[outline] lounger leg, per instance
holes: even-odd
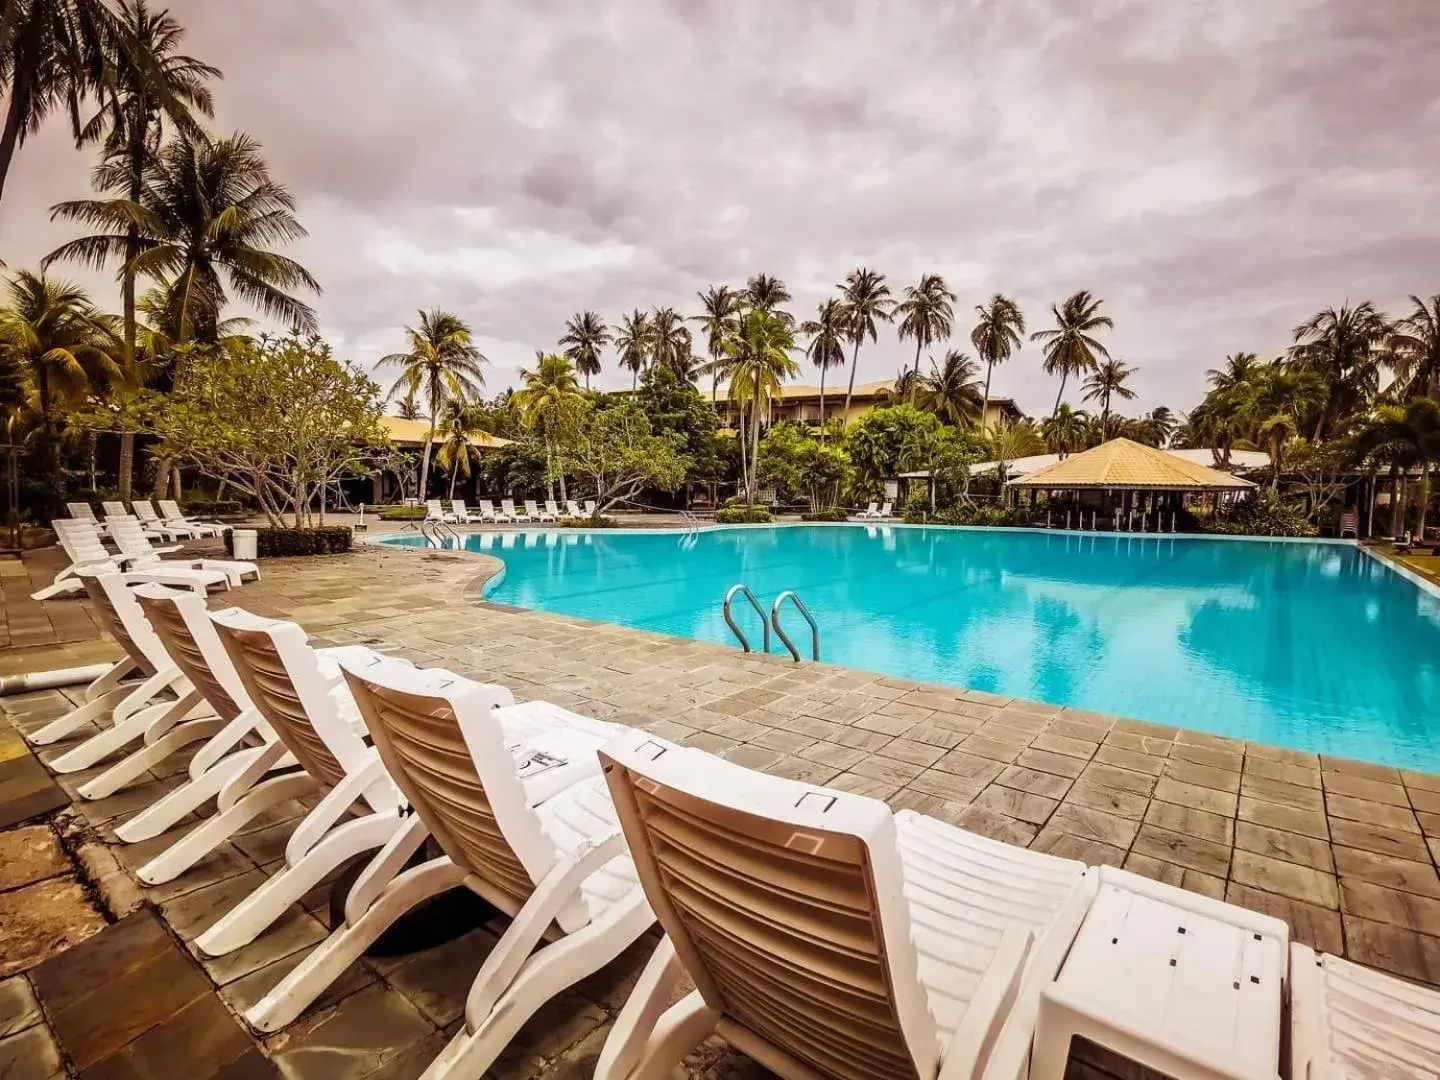
[[[404,822],[394,813],[374,814],[339,825],[313,847],[293,866],[287,866],[254,891],[196,939],[196,945],[205,956],[221,956],[251,942],[336,867],[362,852],[382,847]]]
[[[104,798],[128,785],[162,762],[181,747],[198,740],[210,738],[222,728],[224,722],[217,717],[182,722],[153,742],[133,752],[106,771],[78,788],[78,795],[87,800]]]
[[[307,773],[302,772],[275,777],[262,781],[228,808],[208,818],[137,871],[137,877],[147,885],[157,885],[170,881],[191,867],[268,808],[313,790],[316,782]]]
[[[135,700],[132,709],[142,707],[152,698],[159,694],[172,681],[175,673],[171,670],[151,676],[137,686],[117,688],[115,700],[109,700],[109,695],[90,701],[54,720],[27,736],[27,741],[34,745],[48,745],[58,741],[88,722],[99,718],[112,711],[119,712],[126,702]]]
[[[31,600],[42,601],[64,593],[77,593],[83,591],[83,584],[74,574],[73,567],[68,567],[58,573],[52,584],[41,589],[31,595]]]
[[[143,737],[151,725],[163,722],[173,715],[177,719],[189,713],[202,700],[197,692],[175,702],[164,702],[141,709],[123,719],[119,719],[119,709],[114,725],[103,730],[50,762],[50,768],[58,773],[71,773],[93,766],[134,741]]]
[[[209,800],[217,796],[223,786],[246,767],[258,751],[250,751],[237,754],[192,778],[163,796],[148,808],[116,827],[117,838],[126,843],[134,843],[160,835]]]
[[[683,973],[670,938],[664,937],[660,942],[618,1015],[597,1062],[593,1080],[629,1080],[642,1060],[647,1061],[659,1053],[651,1047],[657,1026],[667,1011],[668,995]],[[709,1028],[713,1031],[713,1017]],[[680,1055],[688,1051],[680,1049]]]
[[[440,858],[425,863],[397,876],[356,922],[343,924],[310,952],[302,962],[244,1016],[250,1026],[260,1032],[273,1032],[292,1022],[400,917],[422,901],[461,884],[466,875],[447,858]]]

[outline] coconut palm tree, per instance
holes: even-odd
[[[573,366],[568,358],[559,354],[537,353],[537,362],[534,370],[521,370],[522,387],[515,391],[512,400],[526,429],[540,432],[545,448],[546,463],[547,498],[555,499],[555,481],[557,473],[560,481],[560,499],[566,498],[564,469],[556,459],[556,444],[579,420],[585,409],[585,399],[580,390]]]
[[[471,440],[475,436],[484,433],[473,403],[452,400],[446,402],[444,415],[438,429],[440,443],[435,458],[435,464],[450,473],[449,496],[453,503],[457,479],[462,475],[468,480],[472,472],[472,466],[479,462],[480,452]]]
[[[1434,398],[1440,393],[1440,295],[1431,296],[1428,301],[1411,294],[1412,311],[1394,325],[1391,341],[1391,361],[1397,381],[1405,397],[1425,396]]]
[[[620,326],[615,332],[614,341],[620,366],[632,372],[632,392],[636,389],[639,374],[645,369],[651,356],[651,329],[648,316],[637,308],[627,315],[622,316]]]
[[[436,309],[419,312],[418,327],[405,327],[409,345],[407,351],[384,356],[377,363],[378,368],[399,368],[399,373],[390,391],[392,399],[398,394],[408,398],[418,394],[431,421],[423,449],[419,492],[422,500],[427,494],[431,446],[434,440],[437,424],[448,402],[468,403],[476,397],[484,385],[483,365],[488,362],[474,343],[471,329],[458,315]]]
[[[924,274],[917,285],[906,287],[902,301],[895,307],[895,313],[901,317],[898,332],[901,342],[911,337],[917,343],[912,371],[918,379],[921,350],[949,338],[953,327],[953,307],[956,297],[939,274]]]
[[[921,379],[914,393],[914,403],[920,408],[957,427],[968,428],[976,425],[982,400],[979,379],[979,366],[972,358],[957,350],[952,349],[947,351],[940,365],[932,364],[932,371]]]
[[[1113,319],[1099,313],[1102,302],[1092,296],[1088,290],[1081,290],[1066,299],[1061,306],[1052,305],[1052,313],[1056,322],[1056,327],[1031,333],[1031,341],[1043,341],[1043,370],[1049,375],[1060,374],[1061,380],[1053,413],[1058,412],[1068,378],[1093,370],[1099,358],[1108,358],[1106,347],[1094,336],[1099,330],[1113,328]]]
[[[791,302],[792,296],[784,282],[773,276],[760,273],[749,278],[743,293],[743,302],[752,308],[775,312],[788,322],[793,322],[793,317],[781,309],[781,305]]]
[[[79,404],[92,395],[103,393],[123,375],[116,359],[121,349],[113,318],[102,315],[76,285],[21,270],[6,285],[7,302],[0,309],[0,352],[6,356],[10,366],[23,370],[46,436],[53,436],[57,407]]]
[[[1231,389],[1249,380],[1261,365],[1255,353],[1241,352],[1227,356],[1223,367],[1219,369],[1209,369],[1206,373],[1208,382],[1212,390],[1223,391]]]
[[[1063,403],[1051,416],[1040,423],[1040,430],[1050,452],[1058,454],[1062,460],[1072,452],[1085,448],[1089,416],[1083,411],[1072,410],[1068,403]]]
[[[970,339],[979,357],[987,365],[982,399],[981,424],[986,423],[993,367],[1009,359],[1013,352],[1021,348],[1025,327],[1025,319],[1018,305],[1012,298],[996,293],[988,305],[977,305],[978,320],[971,332]]]
[[[1003,483],[1007,477],[1009,464],[1017,459],[1047,452],[1046,443],[1032,419],[1026,418],[1015,422],[1006,417],[1001,417],[993,428],[986,432],[986,453],[996,465],[996,477]]]
[[[866,336],[874,343],[877,339],[877,322],[889,322],[893,317],[893,302],[889,288],[883,275],[862,266],[850,272],[843,284],[839,286],[847,326],[846,335],[852,346],[851,367],[842,420],[848,420],[850,406],[858,363],[858,349]]]
[[[1118,360],[1108,358],[1098,363],[1084,383],[1082,401],[1101,401],[1100,434],[1102,442],[1109,437],[1109,425],[1112,397],[1124,400],[1133,400],[1137,394],[1126,385],[1127,380],[1139,370]]]
[[[1345,303],[1340,309],[1326,308],[1293,329],[1294,344],[1289,351],[1290,364],[1299,370],[1313,372],[1319,376],[1326,392],[1323,400],[1311,407],[1316,410],[1313,441],[1319,442],[1326,430],[1342,418],[1359,412],[1378,390],[1380,360],[1387,354],[1391,333],[1387,320],[1367,301],[1352,307]]]
[[[600,314],[587,310],[571,317],[566,324],[565,333],[558,341],[578,372],[584,376],[586,390],[590,390],[590,377],[600,373],[602,350],[611,342],[611,335]]]
[[[720,368],[721,345],[725,337],[733,331],[743,303],[743,296],[735,292],[727,285],[709,287],[704,293],[697,294],[702,306],[702,314],[691,317],[691,321],[699,323],[705,333],[707,354],[709,361],[708,368],[712,374],[712,400],[717,397]]]
[[[396,415],[402,419],[411,420],[420,420],[424,415],[416,394],[416,388],[412,387],[399,401]]]
[[[167,11],[151,12],[146,0],[119,0],[118,27],[144,62],[115,62],[100,89],[101,107],[82,131],[82,138],[99,137],[103,139],[103,158],[93,177],[96,190],[114,193],[138,206],[144,191],[145,170],[160,147],[167,122],[178,131],[194,136],[201,132],[194,115],[213,116],[213,98],[207,82],[222,77],[220,70],[178,51],[186,31]],[[124,224],[124,247],[116,247],[108,233],[87,247],[83,241],[66,246],[68,256],[98,267],[111,260],[118,263],[122,298],[123,344],[121,363],[128,383],[136,384],[136,274],[134,263],[140,251],[140,223],[133,219]],[[127,502],[131,495],[135,433],[121,432],[118,477],[119,495]],[[58,206],[52,217],[71,217]],[[115,216],[124,218],[123,208]]]
[[[1265,446],[1271,459],[1271,490],[1275,490],[1283,470],[1286,445],[1300,432],[1301,420],[1326,401],[1326,387],[1321,377],[1313,371],[1294,369],[1277,363],[1262,366],[1234,392],[1239,396],[1238,416],[1254,434],[1255,440]]]
[[[1430,470],[1432,463],[1440,459],[1440,402],[1425,396],[1412,399],[1402,405],[1382,405],[1377,407],[1357,436],[1356,445],[1361,452],[1390,458],[1393,464],[1407,468],[1413,464],[1419,464],[1418,519],[1416,532],[1423,538],[1430,490]],[[1403,530],[1404,499],[1393,498],[1394,514],[1392,525],[1392,536]]]
[[[131,241],[128,230],[132,222],[139,226],[139,254],[125,264],[135,273],[166,284],[169,321],[183,340],[213,341],[228,290],[272,318],[309,332],[319,329],[313,309],[287,291],[302,288],[320,292],[319,284],[300,263],[270,250],[270,245],[307,235],[294,216],[294,196],[270,176],[257,142],[240,132],[224,139],[178,136],[161,148],[146,167],[144,188],[138,201],[122,198],[65,202],[52,208],[52,215],[92,226],[103,231],[65,244],[47,257],[47,261],[73,258],[95,265],[124,252]]]
[[[683,381],[688,381],[694,376],[693,339],[683,317],[673,308],[667,307],[654,310],[649,323],[650,358],[653,362],[668,367]]]
[[[819,304],[815,318],[804,322],[799,329],[811,337],[806,347],[806,357],[820,370],[820,427],[823,434],[825,419],[825,379],[827,368],[845,365],[844,347],[846,339],[846,317],[842,302],[836,298],[829,298]]]
[[[1166,447],[1178,423],[1169,407],[1160,406],[1143,416],[1132,420],[1125,421],[1119,430],[1119,434],[1138,442],[1158,448]]]
[[[782,382],[798,374],[798,366],[789,354],[795,347],[792,328],[780,313],[762,309],[752,309],[742,315],[736,332],[724,341],[723,353],[729,363],[731,400],[735,403],[742,417],[749,415],[749,459],[742,461],[748,503],[754,505],[756,494],[758,443],[762,415],[767,415],[774,399],[780,395]]]

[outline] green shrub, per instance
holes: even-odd
[[[325,526],[312,528],[272,528],[262,527],[255,530],[257,534],[257,555],[262,558],[338,554],[351,551],[353,534],[349,526]],[[224,539],[227,551],[233,555],[233,530],[225,533]]]
[[[1308,537],[1317,535],[1317,527],[1309,522],[1302,508],[1295,504],[1286,502],[1273,492],[1254,495],[1234,506],[1227,508],[1208,522],[1207,531],[1218,534],[1287,537]]]
[[[185,501],[181,507],[182,511],[186,516],[201,518],[231,517],[243,515],[245,511],[243,504],[235,500],[197,500]]]
[[[720,524],[737,524],[768,523],[772,521],[772,515],[768,509],[760,506],[732,505],[727,505],[716,512],[716,521]]]
[[[595,520],[589,516],[578,517],[568,516],[561,516],[556,523],[557,527],[568,528],[597,528],[606,529],[619,527],[619,522],[615,517],[603,516]]]
[[[802,513],[801,517],[803,521],[818,522],[835,522],[848,520],[850,512],[843,508],[836,507],[813,512]]]
[[[931,519],[932,524],[959,526],[1023,526],[1031,523],[1029,512],[1021,508],[1010,508],[992,504],[980,504],[970,503],[951,506],[938,511]]]
[[[405,521],[422,520],[426,517],[427,511],[426,507],[422,506],[413,507],[400,505],[393,505],[382,508],[380,515],[382,521]]]

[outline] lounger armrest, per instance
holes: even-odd
[[[404,868],[411,857],[429,837],[428,830],[418,814],[411,813],[403,825],[367,864],[355,881],[346,897],[344,914],[347,925],[355,925],[386,888]]]
[[[1025,964],[1033,939],[1033,933],[1027,928],[1012,925],[1005,932],[959,1024],[946,1047],[938,1080],[968,1080],[981,1075],[1018,991]]]
[[[540,882],[514,919],[501,941],[489,954],[473,983],[466,1002],[466,1018],[472,1032],[489,1016],[496,1002],[509,987],[563,907],[574,898],[582,882],[605,864],[627,852],[623,834],[618,831],[597,842],[586,842],[555,864]]]
[[[285,852],[287,864],[293,867],[320,840],[363,795],[366,788],[387,774],[378,751],[371,749],[359,767],[347,773],[304,818],[289,839]]]
[[[258,713],[253,710],[244,710],[201,747],[192,759],[188,773],[193,780],[213,766],[223,757],[238,746],[244,738],[255,730]]]
[[[222,812],[230,808],[270,771],[283,765],[287,752],[283,744],[277,742],[265,746],[253,752],[247,764],[223,785],[217,796],[217,807]]]

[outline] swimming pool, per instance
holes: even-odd
[[[781,589],[796,589],[822,626],[822,660],[862,669],[1165,723],[1239,738],[1440,772],[1440,599],[1354,546],[1324,543],[997,530],[842,525],[720,528],[685,536],[636,530],[597,532],[564,530],[469,534],[465,546],[502,557],[507,573],[486,595],[493,601],[734,645],[720,611],[729,586],[744,581],[767,607]],[[809,634],[798,614],[788,608],[781,618],[806,656]],[[735,618],[759,647],[759,619],[739,603]],[[423,545],[414,535],[386,542]]]

